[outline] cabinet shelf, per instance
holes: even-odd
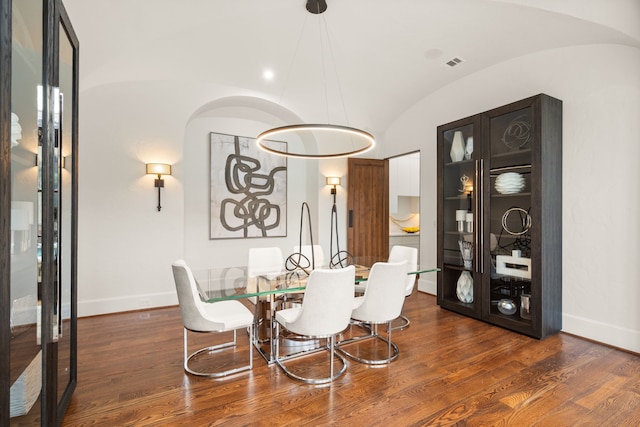
[[[452,235],[469,236],[471,236],[475,233],[471,232],[467,232],[451,231],[445,231],[445,234]]]
[[[448,304],[461,307],[467,310],[472,310],[473,308],[473,302],[469,303],[465,303],[453,298],[449,298],[446,300]]]
[[[491,194],[492,199],[493,198],[506,198],[527,197],[531,197],[533,193],[529,192],[519,192],[521,193],[503,194],[495,193],[497,194]]]
[[[449,269],[461,271],[466,271],[473,272],[473,269],[467,268],[461,265],[453,264],[446,263],[445,265],[444,263],[444,268]]]
[[[531,173],[531,164],[521,164],[519,165],[514,165],[498,167],[490,169],[490,176],[493,178],[498,176],[499,174],[507,172],[517,172],[525,174]]]
[[[531,149],[519,149],[521,150],[516,150],[503,153],[493,154],[490,159],[498,159],[503,158],[516,157],[524,155],[531,155],[532,151]]]
[[[474,162],[474,160],[473,159],[469,159],[467,160],[463,160],[455,162],[448,162],[443,165],[448,168],[450,167],[467,165],[468,166],[473,166]]]
[[[497,306],[493,307],[490,314],[501,322],[507,322],[512,323],[521,327],[530,327],[531,323],[531,319],[525,319],[520,316],[518,311],[512,315],[502,314],[497,308]]]

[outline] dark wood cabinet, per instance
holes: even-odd
[[[78,42],[61,0],[0,0],[0,183],[0,339],[0,425],[60,425],[76,384],[76,340],[78,140]]]
[[[438,290],[437,300],[441,307],[537,338],[543,338],[562,329],[562,101],[543,94],[532,97],[438,127]]]

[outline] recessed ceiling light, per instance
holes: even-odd
[[[437,48],[433,48],[426,50],[424,53],[425,58],[431,60],[437,59],[438,58],[442,56],[443,52],[443,51]]]
[[[274,72],[271,70],[265,70],[263,73],[263,78],[268,81],[269,81],[273,80],[274,76]]]

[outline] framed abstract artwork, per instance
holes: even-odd
[[[210,239],[227,239],[273,237],[285,237],[287,233],[287,158],[268,153],[258,148],[254,138],[215,133],[211,132],[210,140]],[[286,142],[273,141],[272,144],[283,144],[282,150],[286,152]]]

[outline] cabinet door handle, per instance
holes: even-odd
[[[475,247],[476,265],[475,272],[482,274],[484,269],[484,238],[482,218],[484,217],[483,212],[483,201],[484,187],[483,183],[484,179],[484,166],[483,158],[479,160],[476,160],[475,181],[477,187],[475,201],[475,216],[474,220],[475,224]]]

